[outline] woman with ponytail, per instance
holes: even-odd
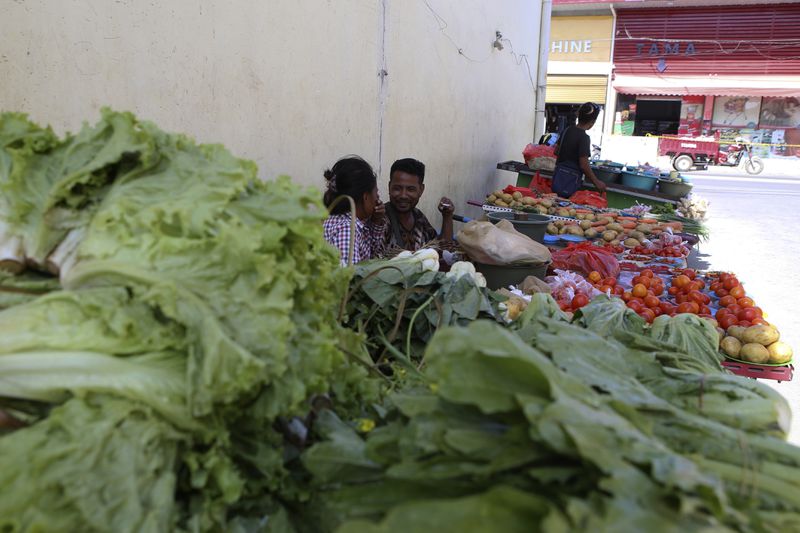
[[[557,164],[552,186],[553,192],[564,198],[568,198],[579,189],[584,175],[590,179],[598,190],[602,192],[606,191],[606,185],[596,177],[589,163],[590,150],[591,146],[590,138],[586,132],[594,126],[600,111],[600,107],[594,103],[588,102],[580,106],[578,113],[578,124],[569,126],[561,135],[555,147],[555,152],[557,156]]]
[[[383,239],[386,223],[384,206],[379,198],[376,175],[369,163],[357,156],[348,156],[337,161],[331,169],[325,171],[324,175],[327,185],[323,200],[331,213],[324,223],[324,239],[339,249],[342,266],[378,257],[382,253]],[[336,201],[341,196],[350,197],[354,202],[356,220],[352,262],[350,260],[351,220],[351,204],[346,198]]]

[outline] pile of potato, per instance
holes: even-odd
[[[792,348],[787,344],[780,341],[780,333],[773,325],[754,325],[749,327],[735,326],[730,326],[725,333],[721,334],[720,347],[723,353],[731,357],[757,364],[786,364],[790,362],[793,355]]]
[[[497,190],[486,197],[486,204],[498,207],[504,207],[542,214],[550,214],[551,209],[555,210],[555,201],[548,198],[536,198],[524,196],[519,192],[515,192],[511,194],[505,193],[501,190]]]
[[[589,239],[600,239],[613,245],[623,245],[630,248],[638,246],[652,234],[660,232],[655,225],[646,223],[639,223],[627,220],[617,221],[617,214],[609,214],[577,213],[575,222],[558,220],[550,223],[547,228],[547,233],[554,235],[565,234],[577,235]]]

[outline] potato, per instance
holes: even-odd
[[[615,222],[612,218],[606,217],[600,217],[599,216],[598,221],[603,222],[604,225],[615,223]]]
[[[756,325],[746,328],[741,337],[742,343],[757,343],[766,347],[778,341],[780,337],[778,330],[771,326],[763,325]]]
[[[503,193],[502,197],[503,201],[510,204],[514,199],[512,195]]]
[[[739,357],[742,347],[742,343],[736,338],[731,336],[727,336],[720,342],[720,347],[725,354],[732,357]]]
[[[548,224],[546,229],[546,233],[553,235],[555,235],[559,234],[559,228],[552,222]]]
[[[592,223],[590,221],[584,220],[580,222],[580,226],[583,230],[587,230],[591,228],[592,227]]]
[[[540,201],[541,205],[542,205],[547,208],[553,207],[553,203],[551,200],[545,199]]]
[[[535,200],[531,197],[523,197],[522,202],[523,204],[528,206],[532,206],[535,204]]]
[[[556,213],[558,216],[565,217],[570,217],[570,215],[569,210],[563,208],[559,208]]]
[[[793,354],[792,348],[787,343],[778,341],[768,346],[769,356],[769,362],[775,364],[782,364],[791,361]]]
[[[639,224],[634,230],[639,231],[647,235],[651,233],[652,231],[652,226],[649,224]]]
[[[616,239],[617,237],[617,232],[608,230],[604,232],[603,231],[602,237],[605,241],[610,242]]]
[[[637,239],[631,238],[629,238],[624,240],[624,246],[628,247],[629,248],[633,248],[640,245],[641,244]]]
[[[716,329],[718,333],[720,345],[721,345],[722,341],[726,336],[726,334],[725,330],[720,327],[716,327]]]
[[[613,222],[607,225],[607,229],[615,231],[619,233],[624,231],[624,229],[622,225],[616,222]]]
[[[564,226],[559,229],[559,234],[563,235],[564,234],[568,234],[568,230],[569,226]]]
[[[523,197],[522,193],[518,191],[516,191],[512,193],[512,198],[515,200],[521,200]]]
[[[593,239],[597,238],[599,234],[597,230],[593,228],[589,228],[584,230],[584,236],[588,239]]]
[[[547,208],[542,205],[537,205],[535,208],[538,213],[541,214],[545,215],[548,214],[548,208]]]
[[[562,220],[557,220],[552,223],[559,229],[563,228],[566,224],[566,222]]]
[[[575,217],[577,213],[577,211],[573,208],[571,208],[568,210],[570,218],[571,217]]]
[[[504,193],[503,192],[500,188],[492,193],[495,197],[502,197]]]
[[[505,202],[502,200],[499,199],[495,201],[495,206],[502,207],[508,207],[509,205]]]
[[[733,325],[735,326],[730,326],[727,330],[727,335],[731,336],[741,341],[743,334],[746,328],[741,326]]]
[[[621,241],[619,239],[615,239],[609,242],[613,246],[619,246],[621,245]]]
[[[582,229],[577,225],[570,225],[566,227],[566,229],[568,234],[579,236],[584,236],[584,233]]]
[[[770,358],[770,352],[766,347],[758,343],[746,343],[740,348],[739,357],[749,362],[760,364],[769,362]]]
[[[490,194],[487,198],[487,203],[490,204],[494,203],[497,198],[494,194]]]
[[[630,232],[630,237],[635,239],[641,242],[641,241],[645,240],[646,236],[642,232],[634,230]]]

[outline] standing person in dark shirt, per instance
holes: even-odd
[[[386,205],[386,215],[388,222],[384,235],[384,250],[388,251],[394,248],[416,251],[428,242],[437,238],[437,233],[425,215],[416,207],[424,191],[425,165],[416,159],[407,158],[395,161],[390,170],[389,193],[390,200]],[[454,207],[453,202],[446,197],[442,197],[437,208],[442,214],[442,224],[441,233],[438,237],[446,241],[451,240],[453,235],[453,219]]]
[[[589,164],[590,150],[591,145],[590,138],[586,132],[593,127],[598,117],[600,109],[595,103],[587,102],[578,109],[578,125],[568,126],[559,139],[555,147],[555,152],[557,156],[557,165],[564,163],[579,170],[590,179],[597,189],[603,193],[606,189],[606,185],[596,177]]]

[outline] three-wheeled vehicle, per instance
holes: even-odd
[[[734,144],[727,145],[726,149],[722,149],[719,140],[710,140],[686,137],[660,137],[658,150],[660,156],[669,156],[673,167],[680,172],[685,172],[695,167],[700,170],[706,170],[709,165],[730,166],[738,166],[742,164],[746,172],[751,175],[760,174],[764,168],[763,160],[759,157],[752,154],[752,145],[741,138],[737,138]]]

